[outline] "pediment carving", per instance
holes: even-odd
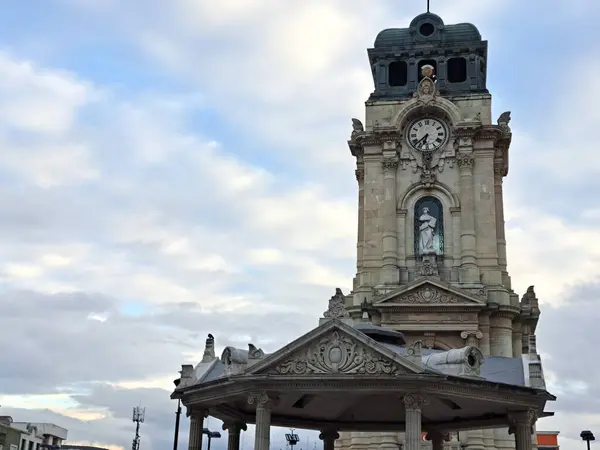
[[[338,330],[333,330],[328,334],[321,337],[315,342],[299,350],[266,372],[281,375],[342,374],[394,375],[400,373],[407,373],[407,369],[396,362],[363,343]]]
[[[485,298],[461,291],[455,288],[450,288],[443,286],[439,286],[431,281],[427,281],[415,285],[402,288],[397,291],[389,293],[375,300],[374,304],[415,305],[463,305],[467,304],[478,305],[485,305]]]

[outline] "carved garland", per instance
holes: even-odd
[[[460,154],[456,156],[456,161],[459,167],[459,168],[472,169],[475,163],[475,160],[470,155]]]
[[[277,374],[297,374],[295,375],[340,373],[355,374],[395,374],[402,371],[397,364],[381,355],[376,354],[364,345],[335,331],[330,335],[324,338],[315,346],[310,347],[302,353],[278,365],[273,371]]]

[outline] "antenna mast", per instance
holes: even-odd
[[[138,406],[133,408],[132,421],[136,424],[136,428],[135,437],[132,443],[132,450],[139,450],[140,446],[140,436],[139,434],[140,424],[144,422],[145,414],[145,408]]]

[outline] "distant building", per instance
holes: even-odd
[[[61,450],[109,450],[104,448],[92,446],[78,445],[77,445],[66,444],[62,445]]]
[[[559,431],[537,431],[536,435],[536,439],[538,450],[559,450],[558,437]]]
[[[67,430],[54,424],[46,423],[18,422],[12,422],[11,427],[20,432],[20,441],[19,450],[32,450],[59,449],[63,441],[67,439]]]
[[[20,431],[11,427],[13,422],[11,416],[0,416],[0,450],[19,450],[19,447],[21,435]]]

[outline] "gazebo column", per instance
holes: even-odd
[[[340,437],[338,432],[334,430],[325,430],[320,433],[319,437],[323,442],[323,450],[334,450],[335,445],[335,441]]]
[[[515,446],[516,450],[532,450],[532,437],[533,427],[537,418],[537,413],[533,410],[532,410],[510,414],[511,426],[509,429],[509,434],[515,434]]]
[[[239,450],[240,444],[240,434],[242,430],[246,431],[248,426],[244,423],[236,421],[232,421],[230,422],[224,422],[222,428],[224,430],[228,430],[228,450]]]
[[[265,393],[259,394],[251,394],[248,399],[248,404],[256,404],[256,417],[254,450],[269,450],[270,446],[270,437],[271,415],[272,407],[276,399]]]
[[[426,439],[432,442],[432,450],[444,450],[444,441],[447,440],[447,434],[436,430],[432,430],[427,433]]]
[[[203,410],[188,409],[187,414],[190,418],[189,436],[188,443],[188,450],[202,450],[203,424],[204,419],[208,414]]]
[[[405,432],[405,450],[420,450],[422,438],[421,415],[423,406],[429,403],[429,401],[426,397],[418,395],[408,394],[404,396],[405,414],[405,423],[406,427]]]

